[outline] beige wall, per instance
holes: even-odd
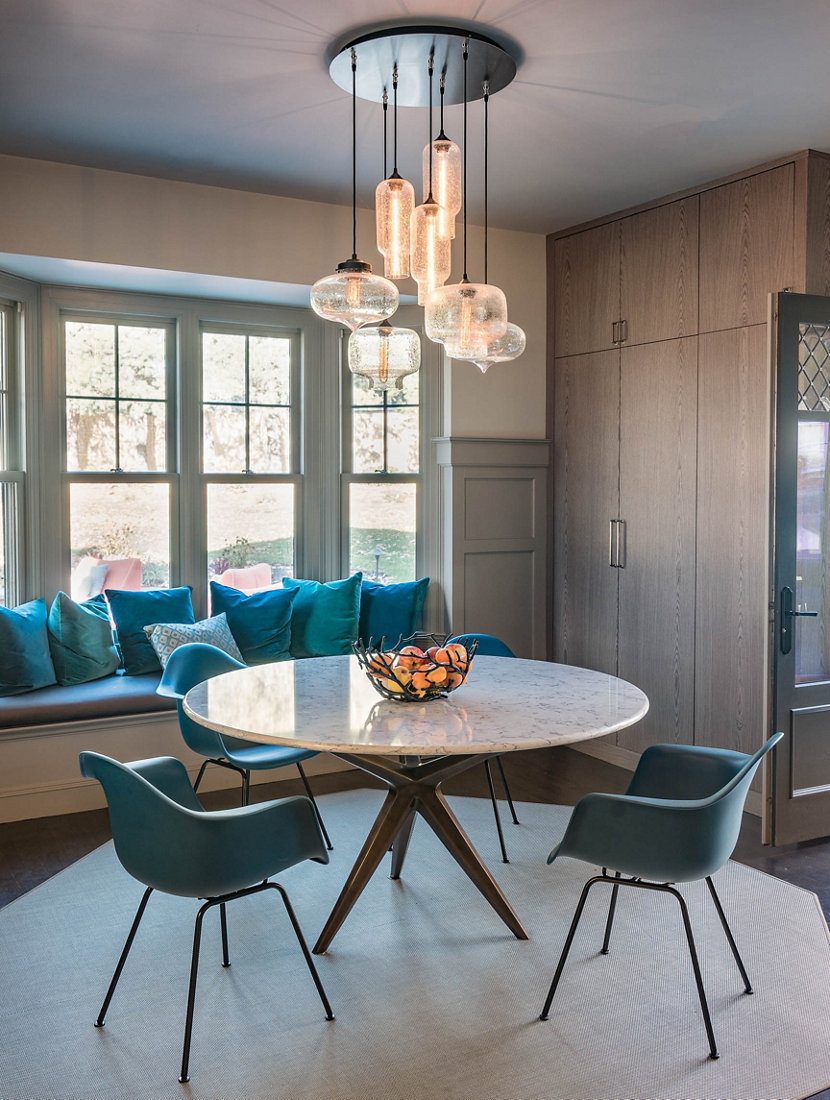
[[[309,285],[351,254],[351,211],[343,207],[16,157],[0,156],[0,238],[4,252],[165,270]],[[545,236],[492,229],[489,236],[489,275],[507,294],[511,319],[526,330],[527,351],[516,363],[492,366],[485,377],[472,363],[454,363],[448,375],[445,435],[505,438],[545,438]],[[358,253],[379,269],[372,211],[359,210]],[[468,272],[472,282],[482,278],[483,232],[470,226],[468,238]],[[461,275],[461,233],[455,243],[453,280]],[[404,293],[415,291],[413,283],[401,285]]]

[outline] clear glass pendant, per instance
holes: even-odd
[[[451,272],[451,239],[440,234],[441,208],[433,201],[417,206],[413,212],[411,224],[411,274],[418,284],[418,304],[424,305],[430,292],[436,288],[442,287]]]
[[[384,255],[384,275],[389,279],[402,279],[410,276],[410,235],[411,217],[415,204],[415,195],[413,185],[398,175],[394,174],[376,187],[376,221],[378,250]]]
[[[526,346],[526,335],[520,327],[509,322],[504,335],[493,340],[487,345],[484,355],[472,359],[484,374],[491,364],[517,359],[524,351]],[[445,344],[448,354],[455,357],[449,347]]]
[[[368,379],[374,389],[379,391],[402,388],[402,378],[419,370],[421,358],[421,347],[419,335],[412,329],[393,327],[385,324],[375,328],[365,328],[355,332],[350,336],[348,344],[348,361],[351,372]]]
[[[429,294],[425,309],[425,331],[429,339],[445,344],[449,353],[458,358],[474,360],[484,356],[491,341],[504,335],[507,328],[507,305],[505,295],[498,287],[488,284],[475,284],[463,280],[458,284],[440,287]],[[450,353],[449,344],[453,349]]]
[[[395,284],[382,276],[373,274],[371,264],[353,258],[340,264],[335,273],[317,281],[312,288],[310,297],[312,310],[324,319],[340,323],[354,331],[363,325],[385,320],[397,310],[399,301],[399,293]]]
[[[461,151],[456,143],[447,138],[442,131],[436,139],[423,149],[423,193],[427,196],[430,192],[430,148],[432,152],[432,193],[435,200],[441,208],[439,231],[441,235],[451,239],[455,237],[455,218],[461,209],[462,203]]]

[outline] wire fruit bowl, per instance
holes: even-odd
[[[361,666],[375,689],[387,699],[398,701],[422,701],[446,696],[465,682],[477,648],[477,640],[473,639],[468,646],[446,642],[449,636],[419,633],[406,638],[400,638],[394,647],[386,648],[382,637],[378,646],[373,645],[373,639],[366,645],[359,641],[353,643],[352,648]]]

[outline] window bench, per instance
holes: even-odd
[[[137,676],[114,675],[74,686],[52,686],[16,696],[0,697],[0,822],[72,813],[103,807],[105,803],[99,783],[80,777],[78,754],[87,749],[124,761],[169,754],[183,760],[194,780],[203,758],[192,753],[185,745],[179,731],[175,700],[155,695],[160,673]],[[208,768],[201,789],[205,790],[239,786],[237,776],[223,768]],[[307,774],[344,770],[348,766],[324,753],[306,763]],[[252,774],[252,782],[271,782],[294,777],[294,769],[283,769],[286,773],[263,771]]]

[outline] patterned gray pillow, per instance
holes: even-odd
[[[152,624],[143,628],[164,669],[171,654],[179,647],[188,643],[202,643],[212,645],[244,664],[244,660],[229,628],[226,613],[221,614],[195,623]]]

